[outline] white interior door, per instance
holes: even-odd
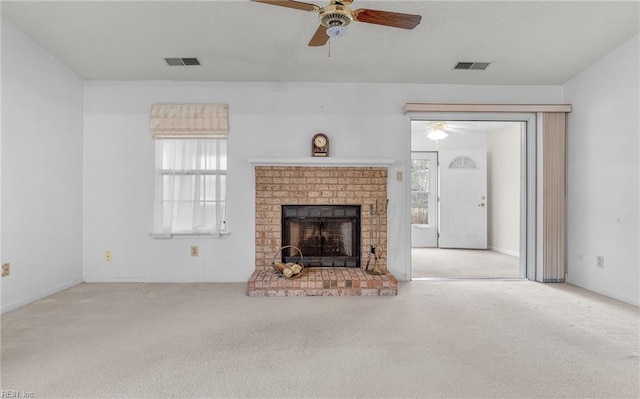
[[[437,229],[437,152],[412,152],[411,160],[411,243],[413,248],[422,247],[438,247]]]
[[[487,166],[485,150],[470,150],[466,151],[439,151],[440,166],[439,171],[440,201],[439,205],[440,217],[440,228],[439,247],[446,248],[460,248],[487,249]]]

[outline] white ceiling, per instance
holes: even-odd
[[[640,3],[636,1],[554,1],[501,1],[377,1],[355,0],[351,7],[376,9],[422,15],[422,23],[413,31],[361,23],[351,23],[348,36],[331,41],[331,58],[326,47],[307,47],[308,42],[318,26],[317,14],[243,0],[187,1],[5,1],[1,3],[2,16],[83,78],[93,80],[267,81],[276,82],[350,82],[555,85],[563,83],[640,31]],[[163,57],[197,57],[203,65],[194,67],[167,67]],[[492,62],[487,71],[461,71],[452,69],[457,61]],[[313,2],[325,6],[328,0]]]

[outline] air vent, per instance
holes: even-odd
[[[485,62],[458,62],[454,67],[454,69],[461,70],[485,70],[490,64],[491,63]]]
[[[201,65],[198,59],[196,58],[165,58],[166,63],[170,66],[188,66]]]
[[[182,62],[187,66],[200,65],[200,63],[198,59],[196,58],[181,58]]]

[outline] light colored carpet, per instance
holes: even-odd
[[[349,398],[506,397],[639,398],[639,309],[565,284],[546,285],[525,281],[490,281],[401,282],[397,297],[319,297],[251,298],[244,295],[245,284],[84,284],[2,315],[2,389],[33,392],[36,398],[191,397],[330,397]]]
[[[457,249],[429,248],[412,248],[412,278],[442,277],[461,278],[520,278],[519,258],[489,250]]]

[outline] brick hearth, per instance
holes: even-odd
[[[303,270],[299,278],[291,279],[283,279],[271,270],[255,271],[248,282],[248,296],[336,296],[381,295],[397,295],[397,280],[392,274],[380,275],[369,275],[359,268],[331,268],[307,268]]]
[[[364,272],[363,268],[367,261],[370,244],[371,221],[369,215],[370,204],[384,206],[387,196],[387,179],[388,169],[384,167],[287,166],[255,166],[256,199],[256,215],[255,270],[247,284],[248,296],[295,296],[318,295],[397,295],[397,281],[393,275],[387,272],[386,256],[387,240],[387,225],[386,214],[381,219],[381,245],[378,249],[378,253],[383,255],[377,264],[387,273],[381,276],[373,276]],[[277,276],[272,267],[274,256],[281,247],[281,205],[361,205],[361,268],[305,268],[299,278],[287,279]]]

